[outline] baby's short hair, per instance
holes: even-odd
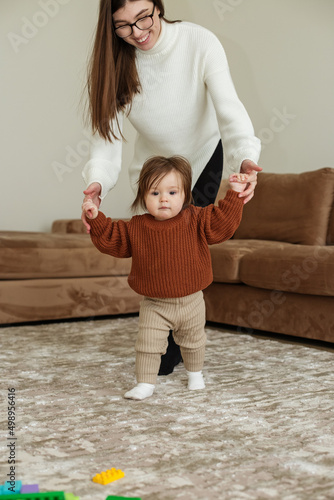
[[[179,174],[181,179],[185,197],[183,208],[191,204],[193,201],[191,190],[192,176],[192,170],[189,162],[182,156],[175,155],[170,157],[158,156],[153,156],[146,161],[143,166],[137,183],[138,185],[136,197],[130,208],[135,212],[139,207],[144,209],[146,209],[145,200],[146,195],[152,187],[160,182],[160,180],[173,170]]]

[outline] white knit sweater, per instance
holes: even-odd
[[[228,171],[239,171],[243,159],[249,159],[257,163],[261,148],[259,139],[255,137],[253,127],[249,117],[234,88],[224,50],[216,36],[205,28],[186,22],[168,24],[162,20],[160,35],[154,47],[147,51],[136,49],[136,61],[142,91],[134,97],[131,111],[128,117],[137,132],[134,155],[130,168],[130,179],[133,190],[143,164],[147,158],[153,155],[170,156],[176,154],[184,156],[189,160],[193,170],[193,186],[206,165],[221,138],[223,145]],[[101,198],[116,185],[120,171],[122,159],[122,140],[116,140],[111,143],[95,136],[92,142],[90,159],[83,169],[83,177],[87,186],[93,182],[99,182],[102,187]],[[123,122],[123,112],[118,117],[121,126]]]

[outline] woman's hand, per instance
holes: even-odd
[[[257,164],[250,160],[244,160],[241,165],[240,172],[249,176],[248,182],[246,187],[244,191],[238,195],[244,199],[244,204],[251,200],[254,195],[254,191],[257,183],[257,172],[262,172],[262,167],[259,167]]]
[[[90,226],[86,219],[86,213],[89,218],[95,218],[94,215],[95,211],[93,205],[95,206],[96,210],[99,208],[101,202],[100,198],[101,190],[101,185],[96,182],[91,184],[90,184],[88,188],[84,191],[85,197],[83,201],[82,210],[82,214],[81,219],[86,228],[88,234],[90,231]],[[89,204],[89,209],[88,207]]]

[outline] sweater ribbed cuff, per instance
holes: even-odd
[[[97,217],[94,219],[89,219],[86,215],[86,221],[90,224],[91,230],[91,234],[94,235],[101,235],[104,229],[106,220],[106,216],[100,211],[99,210]]]

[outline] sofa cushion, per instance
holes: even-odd
[[[271,290],[278,290],[286,292],[294,292],[300,294],[305,294],[325,296],[334,296],[334,246],[317,246],[297,245],[285,243],[277,244],[274,247],[270,241],[262,241],[262,248],[252,252],[245,253],[241,260],[239,273],[240,281],[249,286]]]
[[[131,259],[119,259],[100,253],[93,245],[88,234],[62,234],[0,231],[0,279],[23,279],[77,277],[102,276],[128,276],[131,265]]]
[[[334,168],[324,168],[319,170],[297,174],[285,174],[263,173],[259,174],[254,198],[245,205],[242,221],[234,237],[240,239],[257,239],[281,241],[291,243],[309,245],[322,245],[326,244],[327,233],[330,214],[333,205],[334,183]]]
[[[248,254],[254,252],[263,248],[263,242],[260,240],[238,240],[232,239],[222,243],[210,246],[210,250],[212,262],[213,274],[213,281],[223,283],[241,283],[240,274],[240,264],[243,257]],[[277,246],[277,242],[268,242],[269,247],[271,243],[273,248]]]

